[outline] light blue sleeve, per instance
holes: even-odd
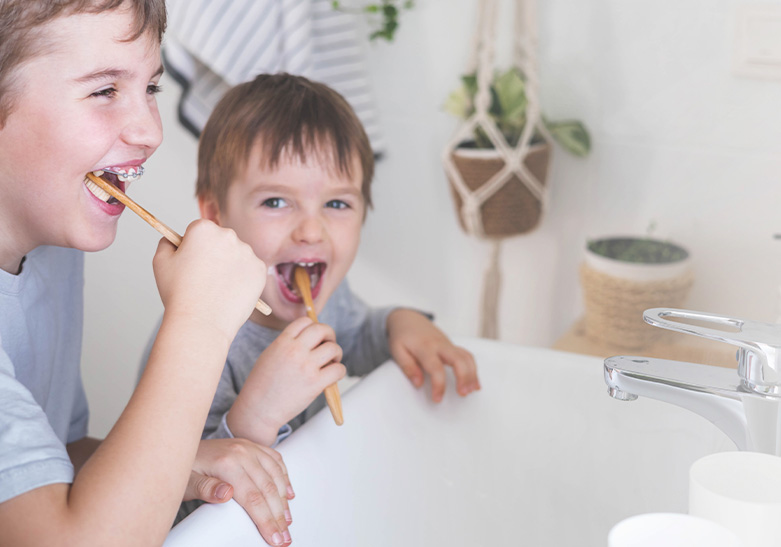
[[[72,483],[74,474],[73,468],[65,447],[53,430],[44,412],[34,399],[29,391],[16,379],[13,366],[6,352],[0,346],[0,503],[36,488],[54,483]]]

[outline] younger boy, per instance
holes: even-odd
[[[323,389],[343,376],[345,368],[350,375],[365,375],[392,356],[416,387],[422,386],[425,373],[431,376],[433,401],[441,401],[445,387],[444,364],[454,368],[458,393],[464,396],[480,388],[473,356],[454,344],[422,314],[408,309],[371,309],[351,293],[345,278],[358,250],[362,224],[371,201],[370,186],[375,165],[367,136],[352,109],[340,95],[326,86],[289,74],[262,75],[229,91],[216,107],[200,138],[197,192],[202,217],[234,230],[269,267],[269,279],[262,296],[274,310],[269,318],[254,312],[233,341],[206,426],[205,437],[242,437],[270,446],[286,423],[295,428],[324,406]],[[319,325],[305,317],[305,308],[292,280],[296,264],[308,269]]]

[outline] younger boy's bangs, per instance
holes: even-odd
[[[347,142],[338,143],[334,135],[322,131],[318,133],[310,128],[300,132],[292,132],[288,135],[271,134],[258,136],[257,142],[261,147],[261,167],[271,170],[276,169],[282,160],[296,159],[304,164],[314,162],[327,166],[335,173],[351,178],[353,174],[353,154],[357,154]]]

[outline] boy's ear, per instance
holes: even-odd
[[[200,196],[198,198],[199,207],[201,218],[213,221],[216,225],[221,225],[220,218],[220,209],[215,198]]]

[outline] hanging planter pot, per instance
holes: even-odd
[[[444,163],[461,226],[467,233],[492,239],[523,234],[537,227],[542,216],[547,190],[547,174],[552,152],[551,141],[555,140],[567,151],[578,156],[589,154],[590,140],[584,125],[576,121],[549,122],[542,117],[536,99],[536,91],[521,67],[512,67],[505,71],[493,72],[484,70],[462,76],[460,87],[450,94],[444,106],[446,112],[466,120],[447,149]]]
[[[477,24],[472,54],[460,86],[446,99],[445,110],[464,121],[442,153],[443,165],[454,200],[460,225],[467,234],[490,241],[492,249],[490,262],[484,277],[479,335],[488,338],[499,338],[498,316],[499,294],[501,284],[500,265],[501,242],[507,237],[526,233],[538,226],[546,206],[548,191],[546,183],[553,139],[574,144],[579,156],[588,152],[590,138],[579,122],[548,123],[542,116],[538,90],[536,0],[515,0],[513,62],[508,71],[494,71],[494,53],[499,0],[479,0]],[[474,140],[476,150],[465,149],[464,141]]]
[[[664,332],[645,323],[643,319],[643,311],[655,307],[680,308],[684,306],[693,281],[690,255],[684,248],[673,243],[642,237],[621,236],[593,240],[588,243],[580,270],[580,275],[585,307],[584,327],[587,336],[599,342],[620,348],[635,349],[645,348],[657,341]]]
[[[501,238],[526,233],[537,227],[542,217],[543,205],[539,197],[530,191],[528,185],[521,180],[518,173],[513,173],[501,187],[479,205],[479,215],[484,236],[490,238]],[[478,191],[506,166],[505,160],[497,150],[460,147],[451,152],[452,161],[469,191],[473,193]],[[547,143],[532,145],[523,160],[524,165],[544,187],[546,182],[551,156],[551,146]],[[464,208],[464,202],[453,179],[449,177],[450,188],[459,222],[464,232],[471,233],[469,214]]]

